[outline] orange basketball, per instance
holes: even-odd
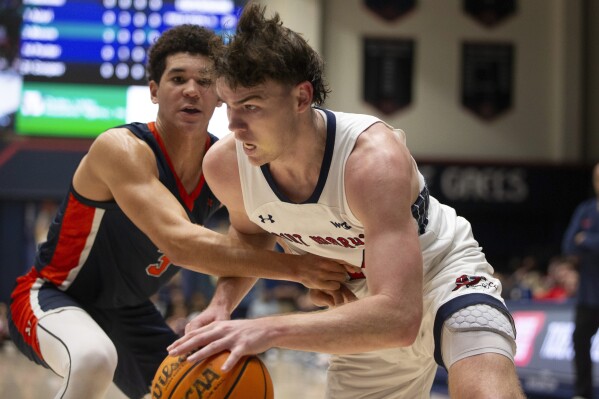
[[[222,352],[199,362],[188,362],[183,356],[179,357],[167,356],[158,369],[152,383],[151,393],[153,399],[266,399],[274,399],[274,394],[272,380],[264,363],[256,356],[246,356],[239,360],[234,368],[225,373],[221,371],[221,367],[227,358],[230,352]]]

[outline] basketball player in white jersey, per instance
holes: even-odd
[[[348,275],[348,282],[338,291],[313,291],[312,297],[316,304],[330,307],[324,311],[273,316],[250,320],[226,320],[256,279],[249,278],[221,278],[211,306],[187,327],[185,336],[169,347],[170,354],[179,355],[199,349],[188,357],[191,362],[224,350],[232,352],[223,368],[228,369],[244,355],[260,353],[273,347],[333,354],[327,373],[327,399],[357,399],[428,398],[438,364],[449,371],[449,390],[452,398],[524,398],[513,362],[515,350],[515,327],[500,295],[501,287],[472,233],[467,221],[429,195],[426,184],[404,142],[402,134],[373,116],[334,112],[313,106],[322,104],[328,92],[322,78],[322,60],[299,35],[283,26],[277,15],[267,20],[264,7],[249,3],[240,17],[237,32],[217,66],[217,93],[227,105],[231,135],[213,146],[204,159],[204,173],[215,194],[228,208],[233,233],[246,242],[263,247],[272,246],[275,237],[294,253],[310,253],[345,261],[361,269]]]

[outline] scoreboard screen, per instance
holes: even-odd
[[[8,6],[0,9],[0,110],[0,127],[14,131],[17,135],[73,137],[94,137],[108,128],[131,121],[147,122],[155,118],[156,108],[151,102],[145,75],[146,51],[160,34],[171,27],[187,23],[208,27],[225,38],[235,30],[243,1],[225,0],[23,0],[22,5],[13,9]],[[216,118],[226,117],[220,109]]]

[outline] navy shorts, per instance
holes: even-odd
[[[156,371],[168,353],[166,347],[179,338],[167,324],[153,303],[149,300],[139,305],[109,309],[100,309],[95,307],[78,304],[73,298],[49,284],[44,284],[38,291],[38,304],[43,312],[63,307],[71,307],[75,306],[81,308],[91,316],[109,337],[114,344],[118,354],[118,362],[113,381],[129,398],[140,398],[149,392],[149,388]],[[44,366],[48,367],[39,354],[39,348],[34,348],[38,341],[23,333],[25,329],[16,327],[22,323],[19,315],[28,314],[27,309],[21,309],[22,306],[30,306],[30,301],[20,301],[14,295],[9,318],[9,327],[12,340],[22,353],[33,361]],[[22,291],[22,295],[28,297],[28,293]]]

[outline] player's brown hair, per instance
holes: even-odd
[[[313,104],[322,105],[330,91],[323,77],[324,64],[322,59],[316,51],[310,47],[306,40],[299,34],[283,26],[282,22],[278,13],[268,20],[265,15],[266,7],[250,2],[244,8],[239,19],[235,34],[231,38],[222,55],[216,62],[216,71],[218,76],[224,79],[227,84],[234,89],[239,86],[246,87],[252,87],[261,84],[270,79],[283,84],[294,85],[308,80],[313,85]]]

